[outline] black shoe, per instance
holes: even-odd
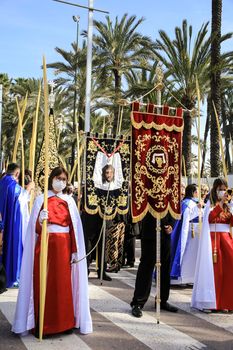
[[[0,289],[0,294],[1,294],[7,291],[7,288],[2,288],[4,289]]]
[[[138,318],[142,317],[143,313],[142,314],[141,307],[139,305],[136,305],[132,306],[132,314],[133,316]]]
[[[123,265],[122,268],[130,268],[134,267],[134,263],[127,263]]]
[[[213,313],[212,312],[212,310],[210,309],[201,309],[203,310],[199,310],[207,314]]]
[[[103,275],[103,280],[108,281],[112,281],[112,278],[108,275],[105,273]],[[100,279],[100,275],[98,272],[98,279]]]
[[[118,273],[118,272],[120,269],[121,268],[117,265],[112,265],[114,266],[110,266],[110,267],[106,269],[106,272],[111,273],[116,272],[114,273]]]
[[[178,311],[178,308],[172,305],[171,305],[167,302],[163,303],[161,303],[161,309],[164,310],[171,312],[175,312],[174,313]],[[156,303],[155,306],[156,308]]]

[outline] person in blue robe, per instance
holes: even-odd
[[[19,197],[21,192],[21,188],[18,182],[19,175],[20,173],[20,169],[18,165],[14,163],[10,163],[7,169],[6,175],[3,176],[0,181],[0,210],[2,217],[2,221],[4,229],[3,232],[3,247],[2,251],[1,262],[5,268],[7,280],[7,287],[11,287],[18,284],[22,257],[23,246],[22,248],[22,214],[21,214]]]
[[[1,261],[3,242],[3,230],[2,217],[0,212],[0,294],[1,294],[7,290],[6,287],[6,273],[3,265]]]
[[[199,241],[198,228],[199,230],[199,210],[201,210],[201,204],[198,203],[198,192],[196,184],[191,184],[186,187],[185,192],[185,196],[182,202],[181,211],[182,214],[181,219],[176,222],[174,229],[171,236],[171,284],[189,284],[193,283],[194,279],[196,260]]]

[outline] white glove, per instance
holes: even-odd
[[[44,209],[40,211],[39,218],[39,222],[41,225],[44,220],[48,220],[48,210],[46,209]]]
[[[71,264],[79,262],[78,261],[78,252],[74,253],[72,253],[71,262]]]

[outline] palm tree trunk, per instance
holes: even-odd
[[[116,133],[117,129],[118,119],[119,108],[118,103],[117,103],[120,98],[121,86],[121,76],[119,74],[118,70],[114,70],[113,73],[114,73],[115,83],[115,91],[114,112],[113,129],[113,133]]]
[[[224,97],[224,93],[222,93],[221,96],[221,106],[222,118],[223,132],[223,136],[225,139],[225,160],[228,171],[231,172],[231,163],[229,147],[230,147],[230,125],[227,125],[227,121],[225,104]]]
[[[220,151],[218,129],[215,115],[212,103],[213,102],[216,108],[218,116],[220,117],[221,109],[221,82],[220,78],[221,72],[219,67],[220,63],[220,53],[221,47],[220,43],[221,33],[221,26],[222,4],[222,0],[212,0],[212,30],[211,35],[212,39],[211,46],[211,123],[210,144],[211,148],[210,149],[211,175],[213,177],[218,177],[220,174]]]
[[[203,177],[204,171],[205,161],[207,148],[206,143],[209,131],[210,123],[210,100],[208,97],[207,104],[207,114],[205,127],[204,136],[203,145],[202,160],[201,173],[201,177]]]

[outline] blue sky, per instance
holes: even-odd
[[[70,49],[70,43],[76,40],[76,25],[72,19],[73,15],[80,15],[80,31],[87,29],[87,11],[83,9],[70,6],[58,3],[51,0],[0,0],[0,72],[8,74],[10,78],[25,77],[42,77],[41,71],[42,57],[45,54],[47,63],[50,63],[61,59],[54,50],[55,46],[68,50]],[[145,19],[144,23],[139,27],[142,33],[149,36],[155,40],[158,36],[158,30],[163,29],[173,38],[175,26],[180,26],[183,19],[187,19],[189,24],[192,24],[194,34],[198,30],[203,23],[211,20],[211,0],[108,0],[94,0],[94,7],[109,11],[111,18],[120,17],[125,13],[132,15],[143,16]],[[233,31],[233,0],[223,0],[222,33]],[[233,38],[225,45],[224,49],[232,50],[233,46]],[[77,3],[83,5],[88,5],[88,0],[71,0],[71,2]],[[96,12],[94,18],[98,20],[104,20],[105,15]],[[48,75],[52,80],[52,71],[49,70]]]

